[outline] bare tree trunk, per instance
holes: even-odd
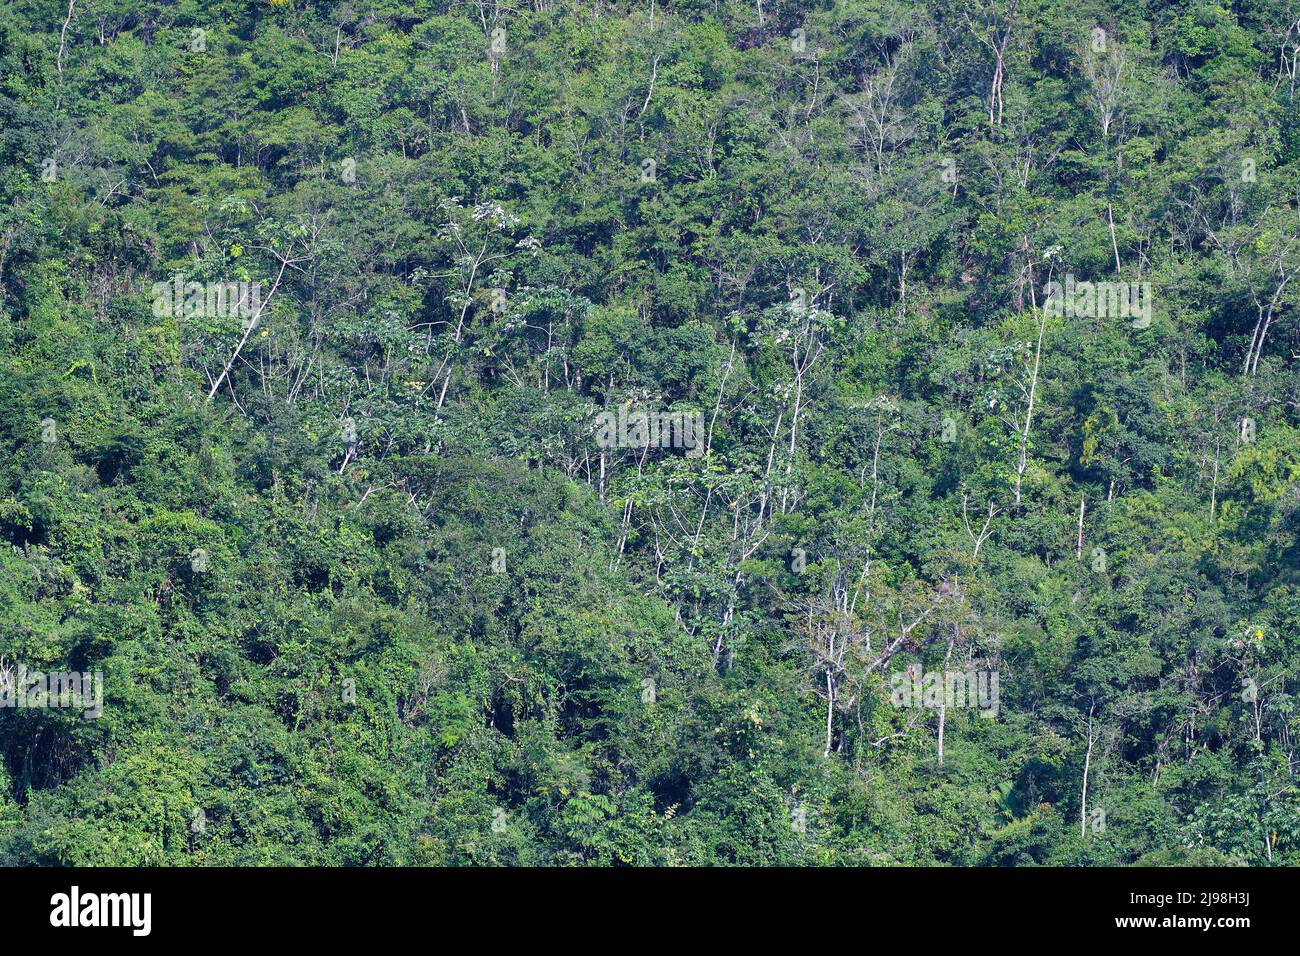
[[[74,12],[75,0],[69,0],[68,11],[60,33],[60,39],[59,46],[56,57],[56,66],[59,79],[61,84],[62,78],[62,63],[65,50],[66,32],[73,17]],[[55,109],[58,109],[62,93],[62,88],[56,96]]]
[[[1276,264],[1278,272],[1282,277],[1266,308],[1262,305],[1257,303],[1259,315],[1252,337],[1251,345],[1248,351],[1244,374],[1255,374],[1262,354],[1268,330],[1275,318],[1283,295],[1288,284],[1300,271],[1300,267],[1287,273],[1285,267],[1285,255],[1300,237],[1292,238],[1278,258]]]
[[[1113,219],[1113,214],[1112,203],[1108,202],[1107,206],[1109,229],[1115,261],[1117,279],[1121,278],[1121,265],[1117,245],[1115,229]]]
[[[1088,720],[1087,741],[1088,741],[1083,774],[1081,802],[1081,839],[1086,837],[1088,780],[1089,775],[1091,756],[1095,740],[1093,732],[1093,715],[1095,707],[1095,699],[1090,705]]]
[[[1081,492],[1078,523],[1078,529],[1076,549],[1076,558],[1081,559],[1083,547],[1084,537],[1085,496]]]
[[[1019,459],[1016,468],[1016,476],[1014,494],[1015,505],[1019,505],[1021,501],[1021,490],[1023,475],[1027,468],[1027,449],[1036,395],[1036,388],[1041,360],[1041,351],[1047,317],[1047,311],[1045,307],[1041,312],[1041,318],[1030,385],[1024,430],[1021,436]]]
[[[829,757],[832,745],[832,727],[834,703],[834,681],[829,664],[826,673],[827,699],[826,738],[824,757]]]
[[[955,633],[949,637],[941,678],[943,682],[943,690],[940,696],[937,742],[937,762],[941,767],[944,762],[944,737],[946,722],[947,696],[947,681],[946,677],[947,669],[953,650],[955,638]]]
[[[257,326],[261,315],[277,290],[285,270],[290,260],[287,254],[281,261],[280,270],[266,299],[261,302],[257,311],[253,317],[231,356],[220,374],[211,387],[207,398],[212,399],[229,373],[251,334]]]

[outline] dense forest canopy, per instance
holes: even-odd
[[[1298,0],[821,0],[520,0],[0,0],[0,686],[0,860],[9,864],[711,864],[944,865],[1300,864],[1300,80]],[[28,693],[32,674],[100,675],[102,709]]]

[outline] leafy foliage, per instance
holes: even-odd
[[[10,864],[1103,865],[1300,862],[1296,695],[1300,685],[1300,73],[1300,7],[1290,0],[691,3],[327,4],[306,0],[0,0],[0,668],[103,672],[103,716],[53,708],[0,709],[0,860]],[[995,671],[997,709],[895,705],[890,694],[907,672]],[[595,416],[623,408],[699,418],[697,448],[602,447]],[[155,283],[261,283],[257,316],[155,308]],[[1147,283],[1147,318],[1049,309],[1048,283]]]

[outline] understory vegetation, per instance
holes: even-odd
[[[1300,5],[1293,0],[826,0],[822,2],[489,0],[0,0],[0,681],[12,691],[26,672],[102,674],[103,714],[33,704],[0,708],[0,861],[10,865],[1280,865],[1300,863],[1300,370]],[[256,304],[210,293],[256,286]]]

